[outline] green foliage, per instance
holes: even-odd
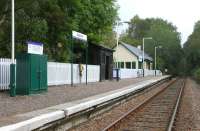
[[[16,7],[16,11],[15,15],[16,21],[16,47],[17,53],[23,51],[27,40],[39,41],[44,43],[45,47],[45,54],[47,54],[50,60],[59,61],[68,61],[69,59],[71,33],[73,29],[88,35],[90,41],[96,43],[103,43],[108,46],[114,45],[109,43],[114,41],[113,27],[117,18],[117,8],[115,5],[115,0],[51,0],[21,0],[19,1],[15,1]],[[10,36],[11,32],[11,26],[10,11],[11,1],[1,0],[0,3],[0,57],[10,57],[11,40]]]
[[[121,38],[119,39],[122,41],[126,43],[128,43],[134,46],[136,46],[140,45],[141,41],[133,38],[134,37],[130,37],[130,36],[126,34],[122,34]]]
[[[157,52],[158,61],[157,63],[157,67],[163,71],[166,67],[169,71],[169,73],[178,75],[177,74],[181,71],[178,67],[182,57],[183,53],[180,43],[180,34],[177,30],[175,26],[168,22],[162,19],[158,18],[154,19],[154,18],[141,19],[137,16],[136,16],[131,20],[131,24],[129,24],[129,28],[126,33],[121,38],[122,41],[129,43],[135,46],[140,45],[142,45],[142,41],[143,37],[151,37],[154,39],[152,40],[145,40],[145,51],[149,54],[154,58],[154,47],[157,46],[161,45],[163,49],[158,49]]]
[[[184,45],[184,49],[187,61],[186,60],[187,66],[187,72],[190,76],[191,75],[193,70],[199,68],[200,66],[200,39],[200,21],[199,21],[195,24],[193,33],[190,35],[187,41]]]
[[[193,74],[193,75],[195,79],[200,80],[200,68],[199,68],[195,70]]]

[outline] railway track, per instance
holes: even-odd
[[[180,99],[182,95],[183,89],[185,85],[185,80],[183,79],[178,79],[162,90],[153,96],[149,99],[140,104],[139,106],[131,110],[125,114],[117,120],[104,129],[102,130],[105,131],[133,131],[137,130],[156,131],[166,131],[164,130],[171,131],[173,128],[174,122],[176,115],[177,110],[180,102]]]

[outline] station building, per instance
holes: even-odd
[[[98,44],[94,43],[88,43],[88,60],[87,60],[89,65],[99,65],[100,67],[100,81],[108,80],[112,80],[113,78],[113,54],[114,50]],[[76,46],[74,50],[74,52],[76,55],[74,62],[78,64],[79,63],[85,64],[86,61],[85,58],[86,53],[84,48],[80,48],[80,46]]]
[[[90,43],[88,49],[89,49],[88,56],[88,63],[94,65],[100,65],[100,81],[107,80],[112,80],[113,78],[113,54],[114,50],[111,49],[103,46],[101,45],[94,44]]]
[[[120,42],[119,45],[114,48],[115,52],[113,54],[114,62],[114,66],[115,68],[126,69],[142,69],[142,56],[143,52],[138,46],[138,48],[126,43]],[[153,68],[153,61],[152,57],[151,57],[146,53],[144,53],[144,69],[152,70]]]

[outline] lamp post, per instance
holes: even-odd
[[[143,78],[145,74],[144,73],[144,46],[145,40],[152,39],[154,38],[150,37],[144,37],[143,40],[143,55],[142,56],[143,60],[142,58],[143,68]]]
[[[123,21],[121,22],[117,22],[117,27],[116,32],[117,30],[116,34],[117,32],[117,42],[116,45],[117,43],[117,47],[118,49],[119,41],[119,28],[120,24],[127,23],[127,24],[131,24],[131,22],[127,21]],[[117,68],[119,68],[118,63],[117,64]],[[116,53],[116,55],[117,55],[117,54]]]
[[[12,0],[12,17],[11,15],[12,19],[12,64],[16,63],[15,62],[14,59],[15,55],[14,57],[15,49],[15,22],[14,24],[15,20],[15,14],[14,16],[15,11],[14,13],[15,7],[15,2],[16,1]]]
[[[131,24],[131,22],[127,21],[123,21],[121,22],[117,22],[117,30],[116,28],[117,34],[117,46],[118,48],[119,40],[119,28],[120,24],[127,23],[127,24]]]
[[[119,26],[120,22],[117,22],[117,27],[116,31],[117,39],[117,44],[116,42],[118,48],[119,40]]]
[[[10,96],[12,97],[16,96],[16,72],[15,57],[15,13],[14,15],[15,11],[14,12],[15,8],[15,1],[13,0],[11,1],[12,9],[11,16],[12,22],[12,26],[11,24],[12,28],[12,31],[11,29],[12,33],[12,49],[11,54],[12,64],[10,66]]]
[[[154,65],[155,75],[156,77],[156,72],[157,68],[156,70],[157,66],[157,49],[159,49],[163,47],[161,46],[155,46],[155,56],[154,63],[155,61]]]
[[[119,41],[119,28],[120,24],[126,23],[129,24],[131,23],[127,21],[122,21],[124,22],[117,22],[117,26],[116,30],[117,36],[117,41],[116,45],[117,43],[117,47],[118,49]],[[119,66],[117,60],[116,61],[116,69],[117,67],[116,72],[117,76],[115,77],[117,77],[117,81],[119,81]],[[116,51],[116,56],[118,56],[118,54]]]

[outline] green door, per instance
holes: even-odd
[[[40,57],[40,90],[46,90],[47,88],[47,56],[44,55]]]
[[[30,89],[32,93],[39,91],[40,89],[40,76],[41,78],[40,73],[40,58],[36,55],[31,55],[31,89]]]

